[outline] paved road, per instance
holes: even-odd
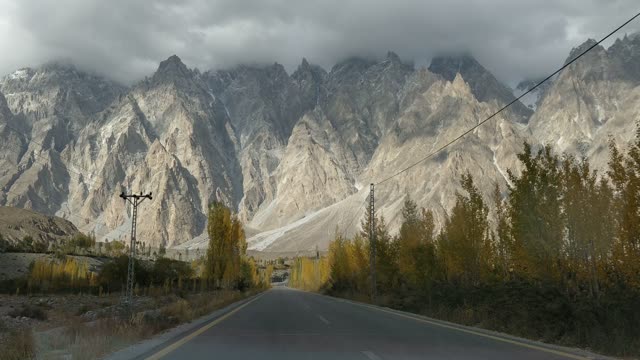
[[[458,328],[394,312],[282,287],[271,290],[207,325],[203,328],[155,352],[149,359],[258,359],[262,360],[309,359],[358,359],[363,360],[396,359],[552,359],[584,358],[579,356],[565,353],[533,343],[521,342],[512,338],[496,338],[487,333],[475,333],[467,328]]]

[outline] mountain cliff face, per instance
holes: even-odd
[[[610,136],[617,144],[627,144],[635,135],[635,127],[640,115],[639,101],[640,97],[640,73],[637,68],[640,57],[640,36],[636,35],[619,39],[608,49],[599,46],[563,71],[545,93],[544,97],[535,113],[531,118],[527,136],[537,143],[550,144],[560,151],[566,151],[592,160],[596,168],[604,168],[608,160],[608,143]],[[594,40],[589,40],[571,52],[567,61],[594,44]]]
[[[444,77],[446,80],[453,81],[456,75],[460,74],[465,80],[469,84],[470,88],[476,99],[482,102],[489,102],[493,100],[503,105],[509,103],[515,99],[513,91],[499,81],[475,59],[468,55],[453,57],[437,57],[432,60],[429,70]],[[524,123],[526,123],[533,111],[520,102],[515,102],[508,110],[514,120]]]
[[[336,229],[349,235],[359,228],[359,218],[348,224],[355,214],[364,214],[363,204],[371,183],[378,182],[423,158],[514,99],[513,92],[470,56],[435,58],[428,69],[416,69],[391,52],[382,60],[351,58],[338,63],[328,72],[304,60],[290,76],[279,63],[268,66],[239,66],[225,70],[201,72],[187,67],[175,54],[160,64],[155,74],[128,88],[62,64],[49,64],[37,69],[21,69],[3,78],[0,87],[0,137],[4,143],[0,153],[0,204],[23,207],[68,218],[83,231],[95,231],[99,239],[127,238],[130,225],[128,209],[117,195],[121,192],[153,192],[154,200],[145,202],[140,211],[138,237],[154,246],[206,247],[206,211],[211,201],[221,201],[237,211],[250,232],[250,249],[279,252],[293,252],[326,247]],[[480,189],[488,195],[497,183],[505,191],[508,169],[518,172],[516,155],[525,139],[535,144],[552,143],[562,150],[591,157],[598,166],[604,166],[608,135],[623,143],[632,139],[640,101],[639,84],[640,36],[628,36],[608,48],[599,48],[572,66],[545,88],[534,111],[520,102],[436,156],[376,187],[376,206],[393,230],[398,228],[401,205],[407,193],[422,206],[433,208],[441,222],[460,188],[459,179],[467,171],[474,175]],[[574,57],[588,42],[569,55]]]

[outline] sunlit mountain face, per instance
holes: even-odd
[[[138,226],[139,234],[154,246],[205,247],[205,214],[211,201],[222,201],[237,212],[248,228],[250,249],[275,252],[326,249],[336,227],[353,234],[359,227],[359,220],[347,228],[347,218],[356,216],[370,184],[386,177],[440,146],[514,99],[514,93],[470,55],[435,57],[428,68],[413,66],[391,51],[382,59],[349,58],[326,70],[305,60],[290,74],[279,64],[267,66],[238,66],[225,70],[200,72],[189,68],[175,55],[160,63],[155,73],[130,87],[78,70],[72,65],[57,63],[17,70],[1,79],[0,121],[10,125],[3,128],[2,169],[3,205],[17,206],[66,217],[82,230],[95,232],[99,240],[124,238],[130,222],[123,203],[111,194],[137,187],[154,193],[155,200],[146,204]],[[598,169],[606,165],[609,136],[622,144],[633,139],[638,103],[640,36],[625,36],[606,49],[600,46],[537,91],[518,102],[479,129],[410,172],[392,179],[378,190],[381,211],[392,230],[398,230],[401,199],[409,194],[422,207],[434,209],[438,225],[460,190],[460,176],[468,171],[476,177],[481,191],[488,196],[496,183],[504,190],[508,183],[507,171],[520,171],[516,156],[525,140],[537,146],[552,144],[559,150],[591,159]],[[515,93],[520,94],[535,82],[522,82]],[[84,222],[78,218],[98,218],[100,222]],[[587,41],[571,54],[592,44]]]

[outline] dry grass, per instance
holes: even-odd
[[[47,353],[56,354],[62,352],[71,355],[73,359],[95,359],[149,337],[182,323],[188,322],[253,294],[236,291],[216,291],[191,295],[186,298],[179,298],[162,305],[160,299],[154,304],[160,305],[156,307],[150,306],[150,310],[139,312],[128,318],[107,318],[88,323],[83,322],[78,318],[56,334],[47,334],[42,337],[43,342],[39,354],[43,353],[41,357],[48,358]]]
[[[11,333],[6,337],[1,345],[2,351],[1,358],[7,360],[18,360],[33,359],[35,356],[35,349],[33,336],[30,329],[23,329]]]

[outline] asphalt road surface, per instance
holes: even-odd
[[[497,336],[491,333],[452,325],[393,311],[350,302],[282,287],[277,287],[240,306],[191,333],[148,354],[143,358],[150,359],[255,359],[261,360],[310,359],[358,359],[362,360],[403,359],[586,359],[581,354],[509,337]]]

